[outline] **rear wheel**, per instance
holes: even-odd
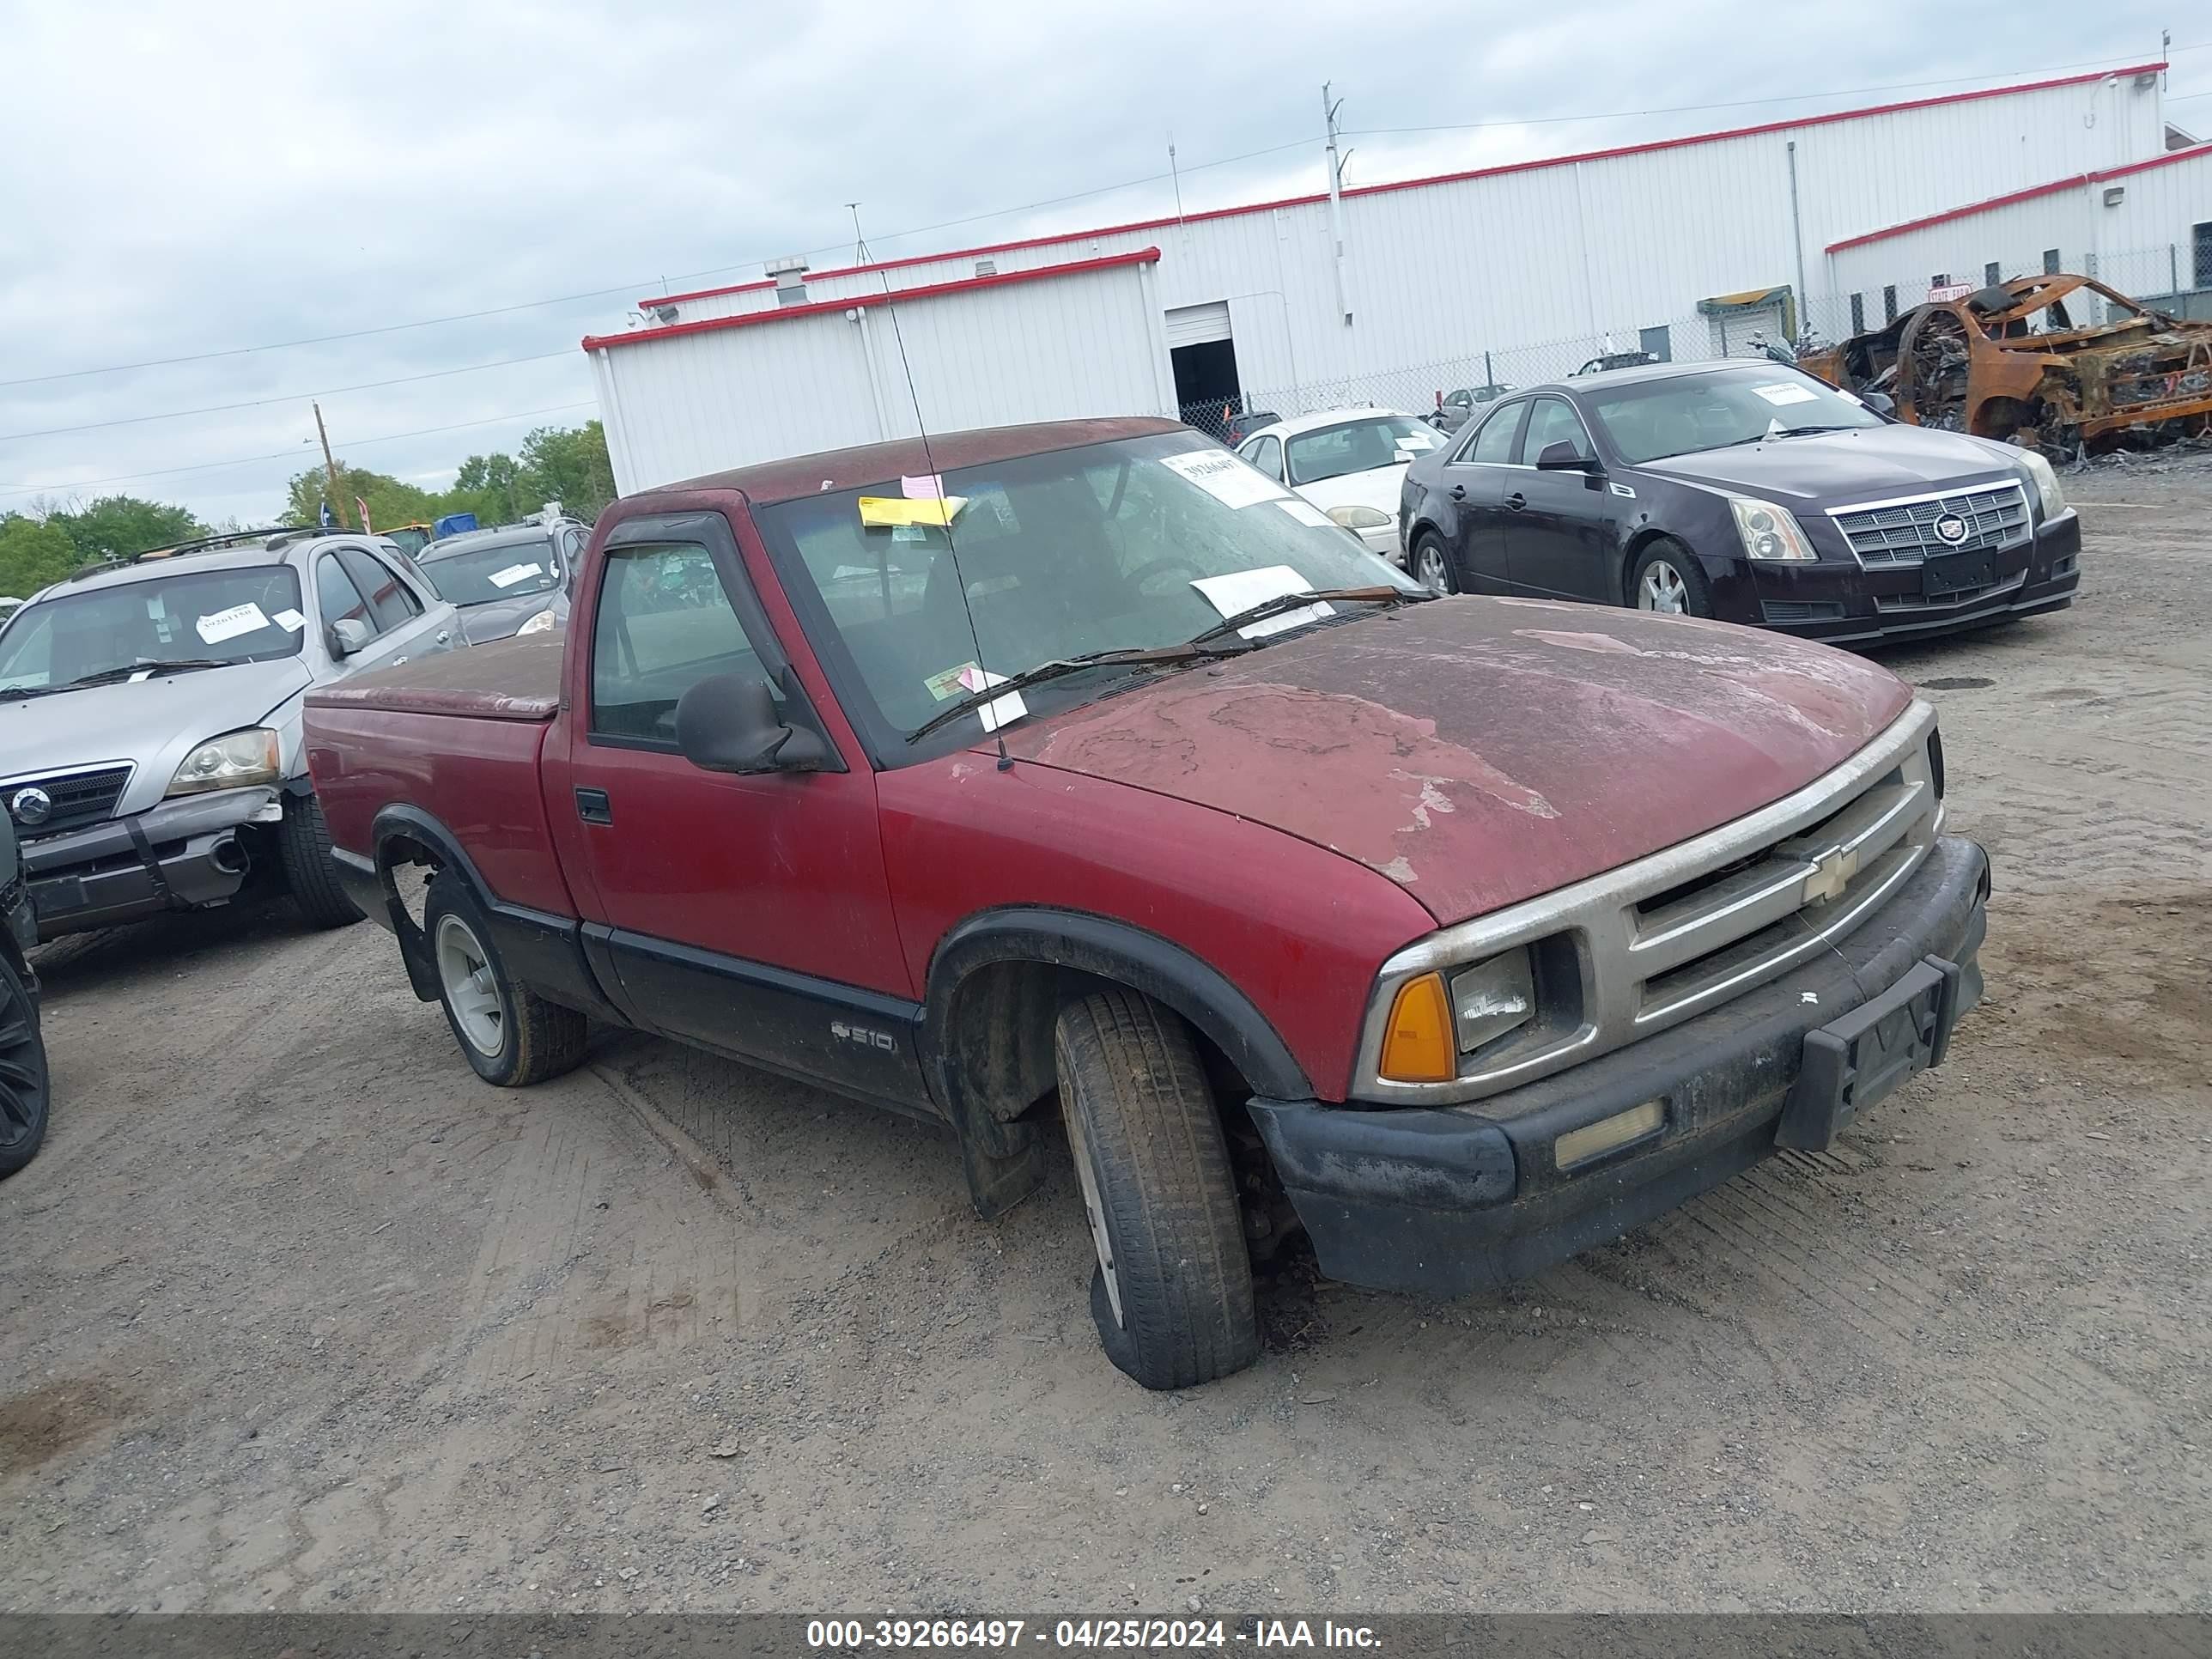
[[[1629,588],[1629,603],[1638,609],[1662,613],[1710,617],[1714,613],[1710,587],[1700,563],[1685,544],[1669,537],[1660,537],[1649,544],[1632,575]]]
[[[1425,532],[1416,539],[1412,552],[1410,574],[1431,592],[1440,596],[1457,592],[1458,586],[1449,557],[1442,543],[1434,534]]]
[[[307,921],[314,927],[326,928],[345,926],[362,920],[364,913],[356,905],[338,879],[327,823],[317,798],[311,793],[289,799],[276,831],[279,860],[289,891]]]
[[[464,1055],[481,1079],[501,1087],[526,1086],[574,1070],[584,1058],[588,1027],[584,1015],[549,1001],[510,978],[493,943],[488,917],[465,884],[448,872],[433,880],[425,901],[423,921],[445,1012]]]
[[[1057,1021],[1056,1053],[1061,1105],[1097,1258],[1091,1294],[1092,1313],[1109,1357],[1118,1368],[1150,1389],[1181,1389],[1227,1376],[1252,1364],[1260,1352],[1250,1270],[1235,1186],[1211,1090],[1189,1030],[1176,1015],[1134,992],[1114,988],[1070,1003]]]
[[[26,1166],[38,1150],[46,1129],[50,1097],[49,1071],[36,1013],[26,981],[3,954],[0,956],[0,1177],[9,1176]]]

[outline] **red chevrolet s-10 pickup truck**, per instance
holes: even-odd
[[[1915,1070],[1941,1062],[1956,1018],[1977,1001],[1989,866],[1978,845],[1943,834],[1943,764],[1933,711],[1883,668],[1827,648],[1710,621],[1508,599],[1432,598],[1280,486],[1185,427],[1134,418],[1002,428],[802,457],[640,493],[601,516],[578,574],[569,627],[334,684],[307,699],[309,763],[349,890],[395,933],[416,994],[443,1003],[465,1058],[490,1084],[530,1084],[579,1064],[591,1019],[653,1031],[950,1126],[979,1212],[1000,1214],[1072,1153],[1097,1258],[1090,1306],[1114,1363],[1150,1388],[1197,1384],[1255,1360],[1253,1254],[1303,1227],[1326,1273],[1368,1286],[1453,1293],[1499,1285],[1620,1234],[1784,1146],[1816,1148]],[[418,924],[394,884],[405,864],[433,872]]]

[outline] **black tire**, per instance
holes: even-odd
[[[337,876],[327,823],[316,797],[311,793],[289,799],[276,831],[279,860],[289,892],[307,921],[316,928],[330,928],[357,923],[365,915],[346,891]]]
[[[441,990],[440,1000],[459,1048],[481,1079],[499,1087],[525,1087],[572,1071],[584,1060],[589,1026],[584,1014],[549,1001],[510,977],[496,948],[488,916],[464,881],[449,872],[442,872],[431,881],[424,903],[423,931]],[[495,1032],[489,1032],[473,1012],[459,1007],[441,951],[441,939],[450,937],[457,945],[463,934],[483,970],[484,985],[496,1006]]]
[[[1415,538],[1407,557],[1407,573],[1417,581],[1428,585],[1422,572],[1425,561],[1433,558],[1436,568],[1442,579],[1442,592],[1448,594],[1457,593],[1461,589],[1449,550],[1434,532],[1424,532]]]
[[[1686,544],[1671,537],[1659,536],[1646,544],[1630,574],[1623,600],[1631,608],[1658,610],[1642,602],[1647,574],[1661,566],[1670,568],[1682,598],[1682,610],[1678,613],[1706,618],[1715,615],[1711,587],[1699,561]]]
[[[50,1075],[36,1010],[24,979],[4,953],[0,951],[0,1177],[10,1176],[28,1164],[38,1151],[46,1130],[51,1097]]]
[[[1149,1389],[1177,1389],[1223,1377],[1253,1364],[1260,1352],[1250,1268],[1236,1189],[1212,1092],[1192,1036],[1181,1018],[1134,992],[1115,988],[1085,997],[1061,1011],[1055,1036],[1060,1097],[1100,1262],[1093,1275],[1091,1309],[1109,1357],[1117,1367]]]

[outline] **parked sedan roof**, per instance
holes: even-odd
[[[1418,422],[1421,417],[1401,410],[1377,405],[1362,405],[1281,418],[1254,429],[1247,434],[1247,441],[1267,433],[1288,437],[1367,419],[1394,417]]]
[[[738,489],[757,503],[769,504],[829,490],[842,490],[898,477],[974,466],[1029,455],[1129,438],[1190,429],[1180,422],[1154,416],[1043,422],[931,434],[927,441],[908,439],[772,460],[655,487],[643,495],[720,489]]]

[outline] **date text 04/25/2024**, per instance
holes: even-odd
[[[1374,1650],[1381,1645],[1371,1626],[1301,1620],[1256,1620],[1240,1626],[1222,1620],[1121,1618],[1061,1620],[1050,1623],[1016,1619],[810,1620],[805,1635],[810,1648],[834,1650],[963,1650],[1018,1653],[1025,1642],[1066,1649],[1139,1650],[1218,1650],[1240,1644],[1260,1650]]]

